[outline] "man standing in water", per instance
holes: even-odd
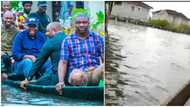
[[[82,85],[86,85],[92,83],[98,84],[99,80],[103,79],[103,76],[104,64],[102,64],[104,56],[104,42],[102,36],[101,38],[98,34],[89,31],[89,18],[85,15],[83,14],[79,14],[76,18],[75,22],[76,26],[76,32],[74,33],[70,36],[65,39],[62,43],[61,54],[58,69],[58,73],[59,81],[56,85],[56,90],[60,93],[58,94],[62,94],[62,89],[65,84],[65,82],[71,85],[79,86]]]

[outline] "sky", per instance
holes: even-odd
[[[154,8],[150,11],[154,11],[162,9],[169,9],[174,10],[178,12],[181,12],[182,13],[190,19],[190,2],[144,2],[144,3],[149,5],[150,6]]]

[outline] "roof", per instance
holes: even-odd
[[[174,10],[167,9],[163,10],[160,10],[152,12],[154,14],[160,13],[162,11],[166,11],[168,14],[182,17],[183,18],[190,21],[190,19],[187,17],[182,13],[176,11]]]
[[[126,1],[127,3],[132,4],[143,7],[148,9],[152,9],[154,8],[146,4],[141,1]]]

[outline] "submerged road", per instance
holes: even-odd
[[[110,38],[111,50],[110,54],[114,54],[111,56],[116,56],[119,58],[112,59],[110,64],[120,75],[117,86],[122,90],[122,96],[119,101],[119,105],[137,105],[135,106],[142,105],[161,105],[166,103],[180,91],[183,87],[189,83],[190,79],[190,35],[183,34],[170,32],[153,28],[140,26],[126,23],[119,22],[115,23],[114,22],[110,22],[108,30],[109,30]]]

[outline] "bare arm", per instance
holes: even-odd
[[[66,73],[67,65],[67,61],[61,60],[60,59],[58,66],[58,72],[59,82],[64,82],[65,75]]]
[[[65,84],[64,85],[64,80],[66,72],[67,66],[67,61],[61,60],[60,59],[58,66],[58,75],[59,81],[56,85],[56,87],[55,87],[57,91],[58,91],[61,96],[62,94],[62,88],[63,88]]]

